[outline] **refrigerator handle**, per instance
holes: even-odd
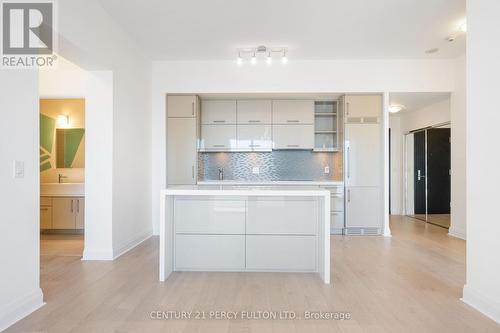
[[[351,201],[350,190],[349,188],[347,191],[347,201],[350,202]]]
[[[349,180],[350,176],[350,148],[351,147],[347,146],[346,162],[347,166],[347,177]]]

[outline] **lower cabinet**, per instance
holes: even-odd
[[[344,190],[343,186],[325,186],[321,188],[331,191],[330,192],[330,234],[343,235],[345,226],[344,211]]]
[[[50,229],[71,230],[80,229],[84,229],[84,198],[70,197],[53,197],[49,198],[45,197],[41,200],[40,215],[40,228],[45,230]]]
[[[374,233],[379,233],[382,227],[380,209],[380,189],[377,187],[346,187],[347,194],[346,203],[346,228],[362,228],[369,230],[373,230]],[[355,229],[351,231],[353,232],[357,231]]]
[[[177,270],[241,270],[245,268],[245,235],[210,235],[188,234],[177,234],[175,240],[175,266]]]
[[[247,235],[246,240],[246,269],[251,270],[302,271],[312,271],[316,270],[316,236],[265,235]]]

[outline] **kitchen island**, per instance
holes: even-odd
[[[264,187],[201,185],[197,186],[175,186],[161,191],[160,220],[160,261],[159,277],[162,282],[174,271],[221,271],[254,272],[317,272],[325,284],[330,282],[330,192],[313,186],[309,187],[271,186]]]

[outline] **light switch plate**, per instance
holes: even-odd
[[[24,161],[14,161],[14,178],[24,178]]]
[[[260,168],[258,167],[253,167],[252,170],[252,174],[259,174],[260,172]]]
[[[330,169],[329,166],[325,166],[324,168],[324,172],[325,174],[329,174],[330,173]]]

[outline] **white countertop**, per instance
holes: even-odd
[[[197,185],[241,185],[258,186],[265,185],[263,186],[272,185],[297,185],[304,186],[302,185],[309,186],[307,185],[314,186],[341,186],[344,184],[343,181],[245,181],[223,180],[222,181],[216,180],[209,180],[207,181],[199,181]]]
[[[170,186],[166,189],[162,190],[162,195],[171,195],[198,196],[203,195],[232,196],[324,196],[329,198],[330,194],[329,190],[324,190],[315,186],[296,186],[298,187],[276,185],[268,186],[257,186],[259,187],[244,185],[179,185],[175,186]]]

